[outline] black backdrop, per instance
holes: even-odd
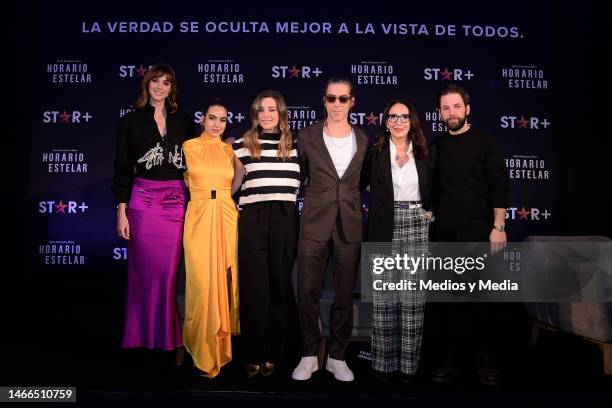
[[[121,328],[124,278],[120,262],[111,259],[114,248],[113,205],[108,188],[114,140],[113,130],[121,109],[128,108],[137,92],[137,81],[119,77],[120,65],[146,65],[162,60],[174,64],[181,82],[181,105],[192,113],[209,93],[223,96],[244,115],[255,93],[268,86],[283,91],[289,105],[321,111],[317,103],[322,81],[299,81],[299,85],[271,77],[271,66],[319,66],[324,73],[350,75],[348,68],[363,61],[385,62],[397,71],[400,87],[358,86],[358,111],[367,114],[380,112],[388,96],[400,94],[414,100],[422,116],[435,110],[434,92],[444,82],[424,80],[424,68],[472,69],[477,75],[466,86],[474,95],[472,122],[495,132],[508,157],[527,154],[543,156],[552,180],[531,182],[514,180],[511,205],[552,210],[551,221],[535,223],[508,222],[519,240],[526,233],[599,234],[610,236],[610,132],[607,125],[610,103],[603,96],[610,91],[605,55],[609,53],[609,14],[587,1],[571,8],[550,3],[531,5],[520,2],[492,10],[468,4],[445,13],[446,2],[435,8],[411,6],[369,9],[223,9],[212,12],[186,6],[159,12],[148,2],[146,14],[139,9],[83,6],[76,4],[44,6],[28,2],[15,3],[15,17],[5,25],[12,55],[5,79],[11,96],[7,108],[9,128],[6,174],[9,186],[3,193],[7,245],[3,307],[9,335],[2,338],[6,349],[30,350],[40,356],[49,347],[74,347],[87,341],[105,347],[116,347]],[[260,35],[158,34],[80,35],[80,21],[149,20],[157,18],[170,21],[219,21],[224,20],[285,21],[298,20],[341,22],[422,22],[426,24],[518,26],[528,39],[394,38],[376,35],[351,36],[351,41],[303,35],[271,35],[263,42]],[[86,174],[55,177],[43,171],[42,153],[64,148],[60,140],[80,141],[69,149],[85,149],[90,171]],[[46,267],[39,251],[41,241],[72,240],[89,249],[87,264],[77,267]],[[238,60],[247,82],[241,86],[205,87],[196,67],[216,58]],[[93,85],[62,87],[51,85],[46,64],[82,58],[95,73]],[[508,89],[500,70],[515,65],[535,65],[543,69],[548,91]],[[40,200],[87,202],[87,214],[61,220],[39,212]],[[62,129],[59,123],[43,123],[44,111],[67,110],[90,112],[95,119],[80,128]],[[553,126],[543,130],[501,128],[501,116],[522,115],[549,118]],[[247,124],[232,126],[237,136]],[[375,127],[364,126],[372,136]],[[159,39],[165,46],[154,47]]]

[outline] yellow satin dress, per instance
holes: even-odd
[[[186,349],[191,355],[196,366],[212,378],[219,374],[221,367],[232,360],[231,334],[239,334],[239,319],[237,241],[237,228],[238,212],[231,196],[231,188],[234,171],[233,165],[235,157],[232,146],[205,132],[200,137],[188,140],[182,145],[187,167],[185,178],[190,191],[190,200],[186,210],[183,242],[185,251],[186,283],[185,318],[183,329],[183,339]]]

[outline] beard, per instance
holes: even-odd
[[[462,116],[464,117],[454,118],[452,124],[451,124],[450,120],[445,120],[444,122],[447,127],[450,131],[456,131],[462,128],[465,124],[467,117],[468,116]]]

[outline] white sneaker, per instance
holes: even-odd
[[[302,381],[310,379],[313,373],[319,369],[318,364],[317,357],[315,356],[302,357],[302,358],[297,366],[294,370],[291,377],[295,380]]]
[[[347,365],[344,360],[339,360],[328,357],[326,365],[326,370],[332,373],[337,380],[347,382],[353,381],[354,377],[353,373]]]

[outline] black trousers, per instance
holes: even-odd
[[[238,223],[239,232],[238,241],[241,333],[243,355],[247,362],[253,363],[270,362],[279,363],[283,360],[286,337],[287,317],[287,295],[292,267],[295,257],[297,234],[297,215],[295,203],[284,201],[267,201],[244,205]]]
[[[437,331],[440,341],[439,359],[441,365],[448,364],[454,364],[455,360],[461,359],[467,350],[476,351],[481,359],[489,360],[493,358],[503,338],[503,330],[507,316],[504,303],[476,303],[459,302],[457,303],[433,303],[428,306],[433,313],[438,316]],[[438,226],[435,231],[435,241],[440,242],[489,242],[489,235],[491,231],[491,225],[482,223],[468,226],[454,227],[450,226],[446,228]]]
[[[330,332],[329,357],[344,361],[346,354],[346,350],[353,326],[353,293],[356,281],[361,242],[347,243],[342,234],[341,222],[339,216],[329,241],[313,241],[300,237],[298,248],[298,310],[303,347],[302,356],[317,356],[321,335],[319,326],[320,306],[320,300],[330,246],[332,250],[332,264],[334,272],[334,302],[330,319]]]

